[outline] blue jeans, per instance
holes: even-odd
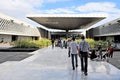
[[[71,54],[71,55],[72,67],[75,68],[74,63],[74,59],[75,57],[76,66],[77,68],[78,64],[77,54]]]

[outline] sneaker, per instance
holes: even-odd
[[[85,74],[85,76],[89,75],[86,73],[88,72],[83,73]]]
[[[75,68],[72,69],[75,70]]]
[[[78,65],[75,66],[78,67]]]
[[[85,71],[81,69],[81,72],[83,72]]]

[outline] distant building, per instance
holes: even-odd
[[[89,38],[94,38],[96,40],[106,40],[120,42],[120,18],[119,18],[117,19],[116,19],[107,23],[102,25],[95,28],[90,29],[87,31],[86,32],[86,36]]]
[[[44,17],[44,15],[42,18],[38,16],[39,17],[39,21],[38,19],[35,18],[39,24],[43,24],[41,23],[45,24],[43,25],[49,28],[50,27],[54,29],[61,29],[65,31],[57,32],[53,31],[49,31],[45,29],[38,27],[31,26],[31,25],[19,20],[15,19],[3,14],[0,14],[0,42],[10,42],[18,40],[25,40],[29,39],[34,40],[38,40],[42,38],[46,38],[50,39],[52,38],[56,39],[61,38],[70,38],[72,36],[77,36],[75,37],[80,38],[81,34],[80,30],[79,32],[73,31],[74,32],[70,31],[76,29],[81,29],[89,27],[94,24],[100,21],[105,18],[107,17],[99,15],[94,15],[92,16],[88,15],[86,19],[86,15],[55,15],[49,15]],[[116,28],[120,24],[118,20],[116,23],[112,23],[111,23],[103,28],[103,26],[102,26],[88,30],[86,36],[92,38],[97,39],[95,40],[104,39],[112,39],[113,37],[110,33],[113,32],[111,31],[109,32],[109,26],[112,29],[110,26],[114,26],[116,24]],[[120,37],[115,33],[114,33],[114,37],[117,40],[120,40],[118,37]],[[30,18],[34,18],[35,17],[28,17]],[[115,28],[118,29],[116,30],[120,30],[120,29]],[[115,32],[117,32],[118,31],[112,31]],[[105,37],[108,36],[109,35],[109,37]],[[46,18],[47,16],[47,20]],[[118,32],[119,33],[119,31]]]
[[[26,23],[19,20],[15,19],[3,14],[0,14],[0,42],[10,42],[18,40],[27,40],[25,39],[37,40],[42,37],[41,36],[41,35],[37,27],[34,27]]]
[[[40,31],[41,38],[49,38],[48,33],[49,35],[49,31],[45,29],[38,27],[39,33]]]
[[[78,33],[77,31],[71,32],[73,30],[82,29],[86,29],[100,21],[106,18],[108,16],[104,14],[29,14],[31,15],[27,15],[27,18],[31,19],[31,20],[36,22],[41,25],[49,29],[58,29],[62,31],[58,32],[60,31],[57,32],[51,31],[48,32],[48,37],[49,39],[54,38],[68,38],[72,36],[75,36],[79,38],[81,34],[80,30]]]

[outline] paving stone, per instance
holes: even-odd
[[[40,49],[31,53],[33,55],[25,59],[18,62],[7,62],[0,64],[0,80],[120,80],[120,70],[114,66],[110,64],[105,61],[91,61],[89,58],[88,63],[88,74],[86,77],[81,71],[80,60],[78,57],[78,67],[74,70],[72,70],[71,59],[72,58],[68,58],[67,49],[62,49],[58,47],[57,47],[53,49],[51,47],[47,47],[47,48]]]

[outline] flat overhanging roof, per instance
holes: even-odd
[[[103,14],[99,15],[100,14],[95,15],[97,14],[35,14],[31,15],[27,15],[27,19],[28,18],[48,28],[54,29],[69,30],[80,29],[84,29],[89,27],[102,20],[106,18],[107,16]]]

